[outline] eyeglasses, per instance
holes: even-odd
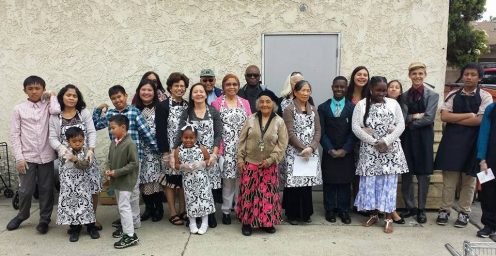
[[[245,74],[246,77],[256,78],[260,76],[260,74],[252,73],[248,74]]]
[[[206,79],[208,78],[204,78],[200,80],[202,80],[202,82],[207,83],[207,82],[212,83],[215,81],[213,80],[215,79],[211,78]]]

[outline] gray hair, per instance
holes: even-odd
[[[271,98],[271,100],[273,107],[273,111],[275,114],[278,110],[278,106],[276,102]],[[258,111],[260,110],[259,103],[259,98],[257,98],[256,102],[255,106],[256,104],[256,110]]]

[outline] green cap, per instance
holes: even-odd
[[[203,69],[202,71],[201,69],[200,76],[201,77],[215,77],[214,71],[211,69]]]

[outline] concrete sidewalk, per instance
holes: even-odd
[[[48,235],[39,235],[35,229],[38,219],[37,201],[33,206],[32,217],[23,223],[17,231],[7,231],[5,227],[8,222],[16,213],[11,204],[11,200],[0,196],[0,255],[140,255],[144,256],[159,255],[282,255],[452,255],[443,247],[448,242],[461,252],[463,241],[492,241],[488,239],[476,238],[477,227],[471,224],[467,228],[460,229],[453,227],[456,215],[451,216],[449,225],[444,227],[435,224],[436,212],[428,212],[428,223],[421,225],[411,218],[403,225],[394,225],[394,234],[383,234],[383,221],[368,229],[359,225],[366,218],[359,215],[352,215],[352,225],[344,225],[338,220],[334,225],[325,221],[321,192],[314,192],[314,213],[311,224],[293,226],[285,223],[278,226],[276,234],[267,234],[256,230],[251,237],[246,237],[241,234],[241,224],[233,219],[233,224],[228,226],[221,224],[221,212],[217,212],[219,226],[210,230],[204,236],[190,234],[186,226],[174,226],[165,219],[157,224],[150,221],[143,222],[137,233],[140,239],[139,245],[121,250],[113,249],[113,243],[117,240],[111,237],[112,230],[111,222],[119,217],[115,206],[99,206],[98,218],[104,227],[99,240],[93,240],[83,231],[78,242],[70,243],[66,233],[67,227],[54,225],[56,214],[55,208]]]

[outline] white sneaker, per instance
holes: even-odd
[[[200,233],[199,232],[199,230],[195,222],[194,223],[190,223],[189,226],[191,235],[192,234]]]
[[[197,234],[198,233],[200,235],[202,235],[206,233],[208,228],[208,224],[206,224],[202,223],[202,224],[198,230]]]

